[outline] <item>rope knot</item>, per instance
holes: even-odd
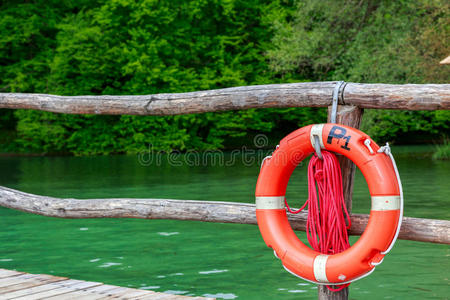
[[[323,169],[319,169],[315,171],[314,176],[315,180],[318,182],[323,182],[324,178],[324,174]]]

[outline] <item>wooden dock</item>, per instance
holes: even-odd
[[[0,300],[10,299],[25,300],[49,299],[58,300],[81,299],[79,300],[122,299],[157,300],[187,300],[200,299],[205,300],[214,298],[194,297],[161,293],[150,291],[109,285],[98,282],[91,282],[87,281],[70,279],[65,277],[61,277],[43,274],[32,274],[4,269],[0,269]]]

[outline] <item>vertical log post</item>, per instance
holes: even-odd
[[[352,198],[354,178],[355,169],[356,167],[352,161],[341,155],[337,155],[342,172],[343,186],[343,192],[346,205],[349,213],[351,213],[352,205]],[[360,126],[363,113],[363,109],[356,106],[343,105],[339,105],[337,112],[336,123],[346,125],[355,128],[359,128]],[[338,292],[331,292],[326,286],[320,285],[318,287],[318,300],[348,300],[349,291],[348,287]],[[331,105],[328,109],[328,122],[330,122],[331,110]]]

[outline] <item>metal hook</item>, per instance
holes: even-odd
[[[272,155],[268,155],[270,156],[266,156],[262,161],[260,166],[260,170],[261,170],[263,166],[266,159],[268,159],[272,158]],[[275,149],[275,151],[281,146],[278,144]],[[272,153],[273,155],[273,152]]]
[[[331,123],[336,123],[337,112],[338,102],[339,97],[340,93],[341,92],[344,90],[346,84],[345,81],[338,81],[335,86],[332,97],[332,108],[331,117],[330,119]],[[341,86],[342,87],[342,91],[341,90]]]
[[[319,159],[323,160],[323,157],[321,151],[319,136],[318,135],[314,135],[314,147],[316,154],[319,158]]]

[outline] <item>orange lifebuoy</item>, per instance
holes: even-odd
[[[369,136],[354,128],[336,124],[318,124],[304,127],[293,132],[284,138],[272,155],[263,161],[256,187],[256,213],[258,225],[264,240],[268,247],[273,248],[275,254],[281,260],[283,265],[289,272],[308,281],[320,284],[343,284],[359,279],[368,275],[374,270],[375,266],[381,263],[386,253],[390,251],[397,237],[400,228],[403,211],[403,198],[400,180],[394,160],[387,147],[379,147]],[[355,244],[341,253],[330,255],[325,255],[311,249],[300,241],[290,226],[285,208],[285,193],[290,176],[298,164],[314,151],[315,136],[319,137],[320,148],[342,154],[352,160],[362,172],[368,184],[372,205],[368,224],[364,232]]]

